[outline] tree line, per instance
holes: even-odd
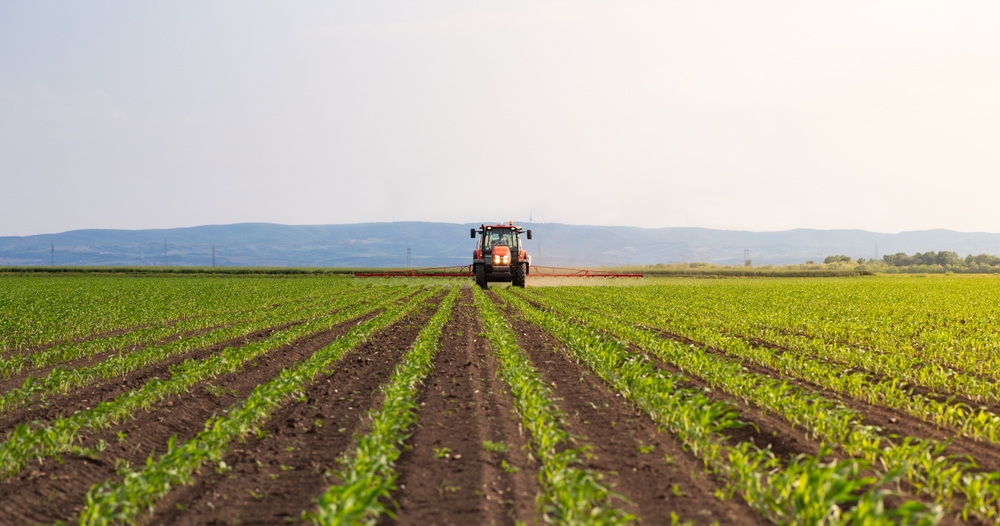
[[[880,259],[871,259],[867,261],[863,258],[854,259],[845,255],[834,255],[826,257],[823,262],[827,264],[835,264],[846,265],[855,264],[886,268],[901,271],[906,269],[921,270],[931,267],[955,271],[1000,271],[1000,257],[990,254],[968,255],[964,258],[951,251],[930,251],[922,253],[916,253],[911,256],[903,252],[885,255]]]

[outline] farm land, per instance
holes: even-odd
[[[181,524],[992,524],[1000,523],[1000,279],[979,276],[768,279],[653,279],[625,282],[594,280],[587,285],[477,289],[464,281],[440,279],[366,280],[334,276],[119,276],[18,274],[0,277],[0,523]]]

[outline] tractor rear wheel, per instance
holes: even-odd
[[[488,285],[486,276],[485,265],[475,265],[475,281],[478,286],[485,290],[488,289]]]
[[[512,286],[523,288],[525,287],[525,273],[526,267],[524,263],[520,263],[515,265],[513,269],[512,280]]]

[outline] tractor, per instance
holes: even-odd
[[[520,237],[522,228],[511,223],[506,224],[482,225],[477,229],[470,229],[470,237],[474,239],[479,233],[479,239],[473,254],[473,263],[472,268],[476,284],[484,289],[488,289],[488,282],[509,282],[516,287],[525,287],[525,279],[530,270],[531,263],[530,256],[523,250]],[[531,229],[525,231],[528,240],[532,239]]]

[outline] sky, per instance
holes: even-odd
[[[699,227],[762,231],[808,228],[896,232],[937,228],[1000,233],[1000,2],[841,1],[381,2],[252,2],[248,1],[92,2],[0,0],[0,236],[37,234],[87,228],[145,229],[250,222],[320,224],[396,221],[486,222],[507,220],[649,227]]]

